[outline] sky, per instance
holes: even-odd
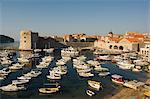
[[[31,30],[34,32],[39,32],[40,37],[41,36],[48,36],[68,34],[80,32],[85,33],[88,35],[105,35],[109,32],[111,31],[118,34],[120,33],[124,33],[128,31],[134,31],[144,33],[150,33],[150,0],[0,0],[0,34],[3,34],[12,37],[16,40],[19,40],[21,30]]]

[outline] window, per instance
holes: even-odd
[[[120,45],[119,50],[123,50],[123,46],[121,46]]]
[[[115,44],[114,49],[118,49],[118,48]]]
[[[109,48],[112,49],[112,45],[110,45]]]
[[[26,43],[26,41],[23,42]]]

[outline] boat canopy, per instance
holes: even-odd
[[[111,78],[117,78],[115,79],[124,78],[122,76],[115,74],[111,76],[113,77]]]

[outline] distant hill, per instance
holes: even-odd
[[[4,35],[0,35],[0,43],[10,43],[14,42],[14,39],[10,37]]]

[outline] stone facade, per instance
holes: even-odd
[[[140,49],[140,54],[150,62],[150,44],[146,44],[145,47]]]
[[[63,39],[64,37],[64,42],[93,42],[99,38],[99,36],[87,36],[86,34],[82,33],[77,33],[75,34],[68,34],[64,35]]]
[[[38,33],[35,33],[31,31],[21,31],[20,36],[20,44],[19,49],[22,50],[33,50],[31,49],[36,48],[36,46],[38,39]]]
[[[37,49],[41,49],[56,48],[60,48],[67,47],[67,46],[61,43],[55,39],[51,37],[41,37],[37,35],[39,34],[31,31],[21,31],[20,36],[20,44],[19,49],[22,50],[28,50]]]
[[[143,46],[145,45],[142,43],[128,41],[128,39],[124,39],[124,38],[120,40],[115,42],[116,41],[108,41],[110,40],[106,41],[102,40],[98,40],[94,42],[94,47],[96,47],[109,50],[116,51],[139,51],[139,49]]]
[[[101,37],[101,39],[94,42],[94,47],[96,47],[109,50],[116,51],[134,51],[138,52],[140,51],[140,47],[141,49],[144,45],[144,35],[139,33],[133,32],[127,32],[126,34],[122,35],[118,34],[114,34],[111,32],[109,32],[107,36],[105,36]]]

